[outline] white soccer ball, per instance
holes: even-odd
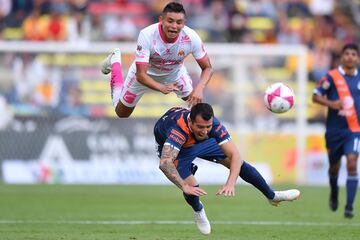
[[[264,101],[265,105],[271,112],[276,113],[282,113],[286,112],[292,108],[294,104],[295,100],[295,96],[293,90],[288,86],[280,82],[272,84],[266,89],[264,96]]]

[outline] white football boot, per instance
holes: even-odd
[[[103,61],[101,70],[103,74],[107,75],[108,74],[111,72],[111,67],[112,63],[117,62],[119,62],[121,65],[121,52],[119,48],[115,48],[107,57],[104,61]]]
[[[211,227],[206,215],[204,208],[204,206],[200,211],[196,212],[194,212],[194,218],[198,228],[201,233],[205,235],[209,235],[211,232]]]
[[[270,204],[276,206],[277,206],[283,201],[293,201],[299,199],[301,194],[299,190],[295,189],[290,189],[292,190],[280,191],[275,191],[275,195],[273,199],[269,199]]]

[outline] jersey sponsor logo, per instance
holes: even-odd
[[[168,138],[172,140],[181,145],[183,145],[185,142],[185,140],[180,138],[176,135],[174,134],[170,134]]]
[[[215,130],[215,132],[219,131],[221,129],[222,125],[221,123]]]
[[[185,56],[185,54],[184,50],[181,49],[178,53],[178,56],[183,57]]]
[[[344,116],[350,116],[352,114],[352,110],[351,110],[354,105],[354,101],[352,97],[348,96],[346,96],[343,100],[343,110],[342,108],[339,112],[339,115]]]
[[[329,89],[330,85],[330,83],[326,77],[325,77],[321,78],[321,79],[319,83],[320,87],[324,89],[325,90]]]
[[[221,132],[219,136],[219,138],[220,138],[224,137],[227,133],[227,131],[221,130]]]
[[[174,129],[172,129],[171,132],[171,134],[173,134],[177,136],[185,141],[186,140],[185,136],[181,133]]]
[[[136,94],[133,93],[128,90],[127,90],[124,95],[123,97],[124,101],[130,104],[132,104],[136,98]]]
[[[188,35],[185,35],[181,37],[180,42],[181,43],[190,42],[190,39]]]

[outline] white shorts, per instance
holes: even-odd
[[[125,80],[123,89],[121,93],[120,100],[125,106],[130,107],[135,107],[138,102],[144,93],[150,91],[155,91],[138,82],[136,78],[136,70],[132,67],[130,67],[129,71]],[[176,93],[177,97],[182,98],[186,97],[190,95],[193,89],[192,85],[192,81],[185,67],[183,65],[178,73],[174,74],[174,76],[168,75],[170,76],[163,77],[151,76],[154,80],[164,84],[176,83],[180,91],[173,91]]]

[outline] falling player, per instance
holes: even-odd
[[[190,106],[203,101],[203,91],[211,77],[213,70],[208,55],[200,38],[195,31],[185,25],[186,15],[184,8],[180,3],[172,2],[165,6],[162,14],[159,18],[159,22],[151,25],[143,29],[140,33],[138,38],[135,59],[129,70],[124,82],[121,67],[121,53],[119,48],[115,49],[104,61],[102,67],[102,71],[105,75],[111,72],[111,94],[116,114],[121,118],[126,118],[131,115],[137,103],[145,92],[151,89],[166,94],[173,92],[180,98],[188,102]],[[201,73],[199,82],[193,90],[192,81],[183,63],[185,58],[190,54],[193,55],[201,69]]]
[[[268,199],[271,204],[276,206],[283,201],[292,201],[300,198],[300,190],[294,189],[283,191],[273,191],[258,171],[248,163],[242,160],[239,152],[226,129],[214,115],[211,105],[204,103],[198,103],[189,110],[182,108],[173,108],[167,111],[156,123],[154,129],[154,133],[155,139],[158,145],[158,155],[160,159],[159,167],[169,180],[175,184],[182,192],[187,203],[193,208],[194,212],[195,221],[200,232],[207,235],[211,233],[211,226],[207,218],[204,207],[199,198],[201,196],[206,195],[206,193],[198,184],[194,176],[197,167],[192,163],[196,157],[223,165],[230,170],[226,183],[217,191],[216,195],[235,196],[235,184],[239,176],[245,181],[256,187]]]

